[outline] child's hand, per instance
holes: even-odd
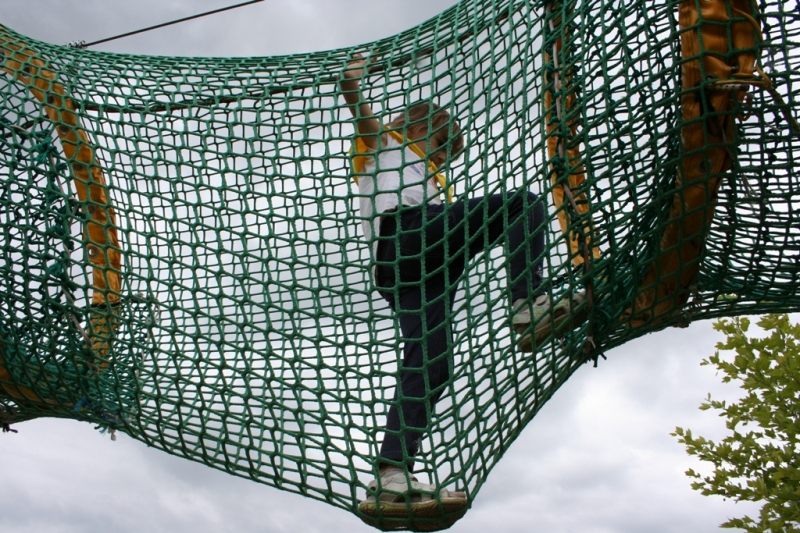
[[[347,66],[347,68],[343,73],[343,77],[346,79],[359,79],[364,77],[368,72],[367,66],[374,62],[374,58],[366,59],[363,58],[362,54],[357,53],[353,55],[355,59],[350,61]]]

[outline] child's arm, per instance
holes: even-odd
[[[340,87],[349,110],[356,120],[357,136],[361,138],[368,148],[373,151],[378,149],[378,140],[382,127],[368,103],[364,101],[360,88],[360,80],[367,72],[367,61],[359,54],[355,54],[355,60],[348,63],[348,68],[343,72],[343,76],[340,82]]]

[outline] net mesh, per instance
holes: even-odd
[[[268,58],[169,58],[96,53],[37,42],[2,27],[5,75],[0,76],[0,418],[3,425],[43,416],[75,418],[119,431],[165,451],[253,480],[356,511],[367,482],[375,477],[375,460],[399,373],[400,333],[391,308],[373,289],[371,247],[361,232],[358,189],[350,173],[353,123],[340,94],[339,76],[357,49]],[[362,84],[365,97],[384,122],[416,100],[434,100],[459,118],[468,146],[446,171],[457,200],[528,189],[544,199],[562,195],[547,208],[545,289],[553,301],[580,291],[590,292],[589,318],[524,354],[514,347],[504,247],[489,248],[467,265],[450,312],[452,376],[424,435],[417,469],[435,485],[461,488],[473,499],[489,472],[532,417],[576,369],[613,347],[656,329],[719,316],[799,310],[798,165],[800,142],[791,117],[800,115],[800,3],[795,0],[747,2],[762,34],[751,48],[773,85],[752,84],[723,109],[712,107],[709,85],[721,81],[705,76],[690,96],[705,104],[705,117],[728,119],[729,133],[722,132],[728,167],[712,169],[714,154],[681,142],[686,122],[681,68],[688,60],[683,38],[704,28],[679,24],[679,5],[701,8],[699,2],[465,0],[416,28],[358,49],[376,58]],[[699,208],[706,219],[696,259],[679,259],[675,270],[663,265],[666,227],[684,222],[671,214],[687,158],[696,155],[708,164],[700,183],[720,182]],[[664,295],[658,289],[665,275],[696,268],[684,289]],[[702,22],[722,29],[731,50],[736,47],[731,20]],[[707,145],[717,134],[710,119],[698,122]],[[746,27],[750,22],[728,7],[729,18]]]

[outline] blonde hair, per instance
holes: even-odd
[[[459,123],[450,114],[435,103],[427,102],[420,102],[409,107],[386,124],[387,129],[403,130],[404,137],[410,140],[430,135],[439,139],[442,146],[447,146],[448,158],[456,157],[464,148],[465,142]]]

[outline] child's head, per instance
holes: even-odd
[[[402,129],[406,138],[410,141],[419,140],[425,141],[428,157],[440,166],[445,160],[457,158],[464,147],[465,142],[458,123],[448,112],[437,105],[429,102],[421,102],[411,106],[386,125],[388,129]]]

